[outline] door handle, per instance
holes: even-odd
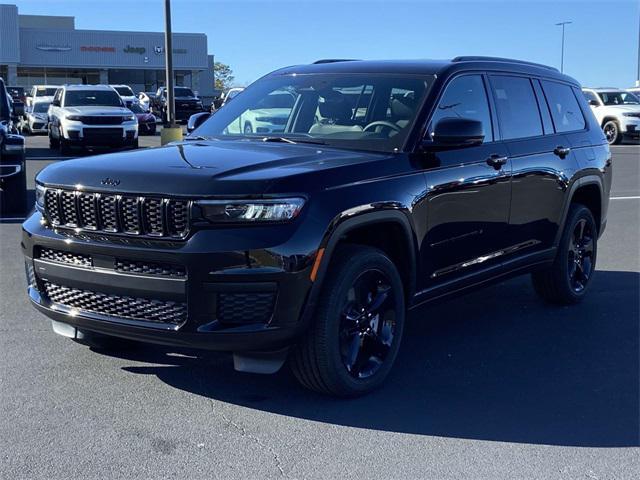
[[[506,164],[508,160],[508,156],[503,156],[496,154],[492,154],[486,161],[486,163],[494,168],[494,169],[499,170],[503,167],[502,166]]]
[[[569,147],[557,146],[554,150],[554,154],[563,159],[569,154],[571,150]]]

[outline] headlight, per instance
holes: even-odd
[[[292,220],[298,215],[304,204],[304,199],[300,198],[287,198],[285,199],[261,200],[220,200],[200,201],[196,203],[202,218],[213,223],[246,223],[269,222],[283,222]]]
[[[640,117],[640,112],[623,112],[622,115],[628,117],[636,117],[636,118]]]
[[[35,201],[36,207],[40,210],[44,210],[45,188],[43,186],[36,184],[35,197]]]
[[[82,121],[82,116],[78,115],[68,115],[64,118],[67,120],[74,121]]]
[[[135,115],[125,115],[124,117],[124,121],[134,121],[136,119]]]

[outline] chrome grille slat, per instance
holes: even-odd
[[[44,200],[44,216],[55,226],[84,229],[97,232],[116,233],[137,236],[147,236],[157,238],[185,238],[189,231],[189,201],[151,196],[145,197],[124,194],[120,195],[61,189],[46,188]]]

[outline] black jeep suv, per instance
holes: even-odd
[[[36,209],[24,223],[22,240],[31,301],[53,321],[54,331],[78,340],[125,339],[233,352],[237,370],[267,373],[278,370],[287,357],[297,378],[308,388],[339,396],[359,395],[379,385],[388,374],[397,355],[408,309],[512,275],[531,273],[535,290],[548,302],[573,305],[585,296],[594,273],[598,239],[605,228],[612,170],[609,147],[576,82],[552,68],[514,60],[480,57],[459,57],[449,61],[325,61],[280,69],[257,81],[181,141],[162,148],[68,161],[51,165],[37,175]],[[248,134],[241,128],[246,118],[285,119],[278,135]],[[289,94],[294,100],[286,111],[264,108],[266,96]]]

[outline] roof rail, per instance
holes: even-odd
[[[454,58],[453,57],[452,62],[480,61],[489,61],[511,63],[527,65],[534,66],[547,69],[549,70],[558,71],[557,68],[542,64],[526,61],[514,59],[500,57],[482,56],[458,56]]]
[[[312,63],[315,64],[322,64],[333,63],[342,62],[359,61],[356,59],[321,59],[314,62]]]

